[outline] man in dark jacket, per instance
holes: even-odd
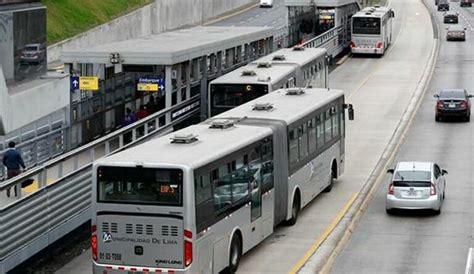
[[[15,142],[10,142],[9,145],[9,149],[4,153],[2,161],[3,165],[7,168],[7,178],[9,179],[14,177],[20,174],[21,172],[20,166],[24,170],[26,167],[24,163],[21,155],[15,148]],[[14,188],[15,196],[17,196],[17,187],[15,186]],[[10,197],[10,188],[8,188],[7,191],[7,196]]]

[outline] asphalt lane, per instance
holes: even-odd
[[[472,48],[474,41],[474,32],[468,28],[466,42],[445,42],[446,24],[442,24],[442,13],[436,11],[436,17],[440,27],[441,46],[433,76],[418,113],[404,143],[394,161],[411,160],[436,162],[444,169],[448,170],[446,196],[441,215],[435,216],[427,212],[400,212],[394,216],[388,216],[385,212],[385,197],[389,179],[387,175],[344,250],[338,257],[332,269],[332,273],[412,273],[416,272],[437,273],[464,273],[468,251],[473,245],[473,185],[474,173],[472,167],[474,163],[474,123],[455,121],[436,123],[434,117],[435,100],[432,96],[443,88],[465,88],[474,94],[474,52]],[[469,14],[473,9],[459,8],[459,2],[451,2],[451,9],[460,11],[471,22],[474,18],[474,14]],[[430,8],[435,10],[434,3],[429,3]]]
[[[287,26],[287,9],[284,4],[284,0],[274,0],[273,7],[271,8],[260,8],[257,4],[257,6],[245,12],[220,21],[212,24],[214,26],[250,26],[269,27],[273,27],[277,29]]]

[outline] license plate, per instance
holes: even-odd
[[[447,106],[450,108],[455,108],[455,104],[451,103]]]
[[[417,197],[417,191],[413,190],[409,190],[408,192],[408,196],[413,197]]]

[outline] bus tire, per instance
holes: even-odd
[[[229,264],[227,268],[222,272],[224,273],[231,274],[236,273],[242,256],[242,241],[240,236],[237,232],[233,237],[231,242],[229,254]]]
[[[295,196],[293,200],[292,209],[292,214],[291,218],[285,223],[289,226],[293,226],[297,221],[300,209],[300,197],[299,192],[296,192]]]

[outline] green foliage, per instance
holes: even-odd
[[[47,20],[48,44],[52,44],[71,37],[97,26],[152,2],[154,0],[41,0],[47,7],[47,12],[48,16]]]

